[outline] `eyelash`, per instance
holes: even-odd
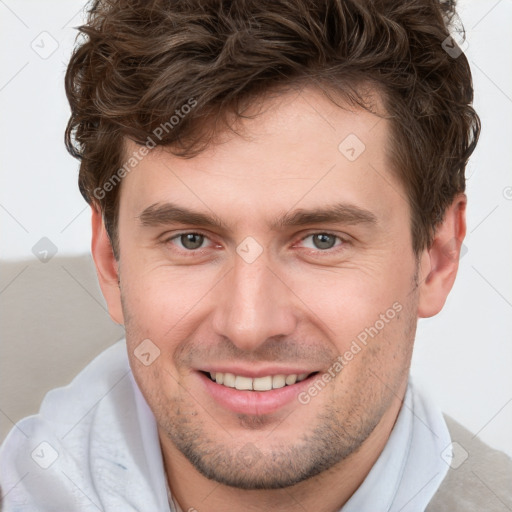
[[[298,240],[302,242],[308,238],[312,237],[312,236],[321,234],[331,236],[337,239],[340,243],[328,249],[323,250],[319,249],[306,248],[306,250],[319,254],[328,254],[330,255],[344,249],[349,242],[348,239],[334,233],[326,231],[316,231],[307,234]],[[187,231],[183,232],[180,232],[170,237],[163,240],[163,244],[168,244],[177,239],[179,240],[181,236],[189,234],[194,234],[203,236],[205,240],[208,240],[215,245],[206,234],[202,233],[199,231]],[[195,249],[177,248],[181,253],[192,257],[208,247]]]
[[[316,231],[307,234],[300,239],[300,243],[307,239],[316,235],[327,235],[336,239],[334,246],[330,248],[325,250],[312,248],[304,248],[307,250],[317,254],[322,254],[331,255],[335,254],[344,249],[346,244],[349,243],[347,239],[336,234],[331,232],[325,231]],[[339,241],[341,243],[335,243]]]

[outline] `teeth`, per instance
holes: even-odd
[[[235,375],[231,373],[210,372],[210,376],[216,383],[239,390],[267,391],[273,389],[277,389],[292,385],[305,379],[310,374],[306,373],[300,374],[266,376],[264,377],[252,378],[243,376]]]
[[[297,380],[297,375],[288,375],[287,377],[286,375],[285,381],[286,385],[290,385],[294,384]]]
[[[272,377],[272,387],[275,389],[281,388],[285,386],[285,379],[286,379],[285,375],[277,375]]]
[[[272,388],[272,377],[270,376],[265,376],[267,377],[254,378],[253,381],[253,389],[257,391],[264,391],[271,390]]]
[[[236,379],[234,374],[230,373],[225,373],[224,376],[223,385],[229,387],[234,388],[235,386]]]
[[[235,383],[235,388],[239,390],[252,390],[253,388],[253,379],[251,378],[240,376],[236,376]]]

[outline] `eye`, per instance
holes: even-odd
[[[191,251],[195,250],[200,249],[207,238],[203,235],[199,233],[195,233],[185,233],[179,234],[173,237],[168,240],[170,242],[177,243],[179,248]]]
[[[325,251],[337,246],[342,245],[344,241],[338,236],[329,233],[323,232],[318,233],[314,233],[307,236],[302,239],[302,242],[307,248],[320,250]],[[311,242],[305,242],[309,240]],[[339,241],[339,243],[335,242]]]

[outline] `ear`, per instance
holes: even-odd
[[[114,322],[123,325],[124,320],[121,303],[121,294],[119,284],[119,267],[114,255],[109,237],[105,228],[102,216],[99,210],[92,207],[92,239],[91,250],[96,269],[101,290],[106,301],[110,316]]]
[[[442,223],[437,227],[432,245],[423,251],[420,260],[420,274],[418,316],[424,318],[433,316],[440,312],[453,285],[457,273],[461,249],[466,232],[466,220],[465,215],[467,199],[465,194],[458,194],[445,213]]]

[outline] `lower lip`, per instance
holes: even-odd
[[[317,375],[314,374],[302,381],[282,388],[265,391],[255,391],[239,390],[218,384],[201,372],[197,372],[208,393],[223,407],[233,412],[243,414],[257,415],[270,414],[277,411],[286,405],[294,401],[298,402],[297,398],[298,394],[310,385],[310,381]]]

